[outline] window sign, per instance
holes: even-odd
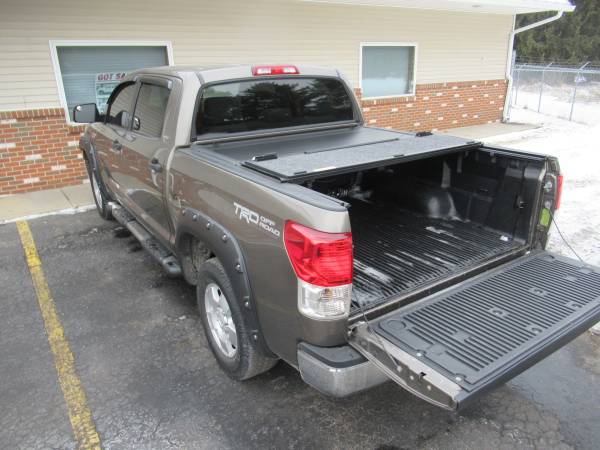
[[[96,74],[95,89],[96,99],[96,104],[100,113],[103,114],[106,112],[107,102],[110,95],[114,89],[125,76],[127,72],[105,72]]]

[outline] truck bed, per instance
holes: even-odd
[[[498,232],[472,222],[425,217],[414,212],[386,207],[378,208],[357,203],[351,208],[350,215],[354,239],[355,264],[353,300],[353,311],[357,310],[359,305],[371,307],[401,293],[406,294],[432,282],[438,281],[478,265],[485,261],[523,246],[523,242],[514,240]]]

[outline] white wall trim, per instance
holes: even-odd
[[[172,45],[171,41],[140,41],[118,40],[49,40],[50,51],[53,69],[57,85],[60,103],[65,115],[65,119],[68,125],[82,125],[71,121],[68,109],[59,61],[57,47],[83,47],[87,46],[91,47],[104,46],[141,46],[158,47],[162,46],[166,48],[167,52],[167,59],[170,66],[174,65]]]
[[[487,14],[510,14],[508,15],[527,13],[549,11],[559,11],[570,12],[575,10],[575,6],[568,0],[480,0],[476,1],[470,0],[300,0],[305,2],[320,3],[339,4],[351,6],[370,7],[382,7],[430,10]]]
[[[359,87],[361,91],[361,100],[371,100],[404,97],[412,97],[416,95],[417,75],[418,53],[418,42],[361,42],[359,50],[359,64],[358,73]],[[384,46],[397,47],[414,47],[413,77],[413,81],[412,92],[403,94],[390,95],[373,97],[362,97],[362,86],[363,82],[362,78],[363,58],[363,47],[374,47],[376,46],[380,47]]]

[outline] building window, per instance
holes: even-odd
[[[414,95],[415,87],[416,45],[410,44],[367,43],[361,45],[361,72],[360,85],[363,98],[389,97],[409,95]]]
[[[171,52],[169,43],[159,43],[71,42],[51,42],[51,46],[55,72],[59,87],[62,105],[66,108],[67,119],[72,122],[73,107],[78,104],[91,103],[96,103],[100,112],[105,113],[108,99],[112,91],[128,72],[141,68],[167,65],[172,64]]]

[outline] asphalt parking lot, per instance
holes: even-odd
[[[418,400],[391,383],[344,400],[328,399],[304,384],[295,370],[281,362],[270,372],[245,383],[235,383],[221,373],[208,348],[194,306],[194,292],[181,281],[166,278],[156,263],[129,238],[115,238],[116,223],[102,221],[95,212],[41,218],[29,221],[49,289],[73,357],[74,368],[84,390],[87,404],[103,448],[142,448],[355,448],[388,449],[425,448],[599,448],[600,438],[600,338],[587,333],[503,387],[485,397],[457,416]],[[0,225],[0,405],[0,449],[76,448],[77,446],[40,309],[16,224]]]

